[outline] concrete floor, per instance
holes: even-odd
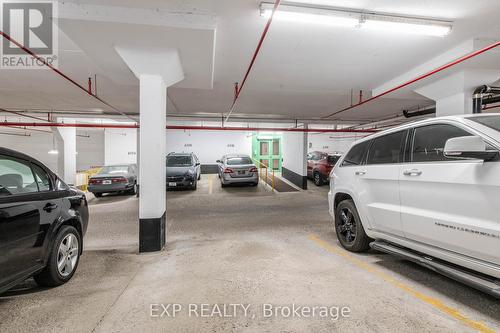
[[[91,200],[91,222],[86,238],[86,248],[76,275],[68,284],[54,289],[40,289],[31,279],[0,297],[0,332],[48,332],[61,331],[84,332],[192,332],[196,331],[295,332],[343,331],[348,332],[471,332],[475,331],[490,332],[500,330],[500,301],[415,265],[383,254],[369,253],[360,255],[347,253],[338,246],[328,213],[326,196],[328,186],[317,188],[310,182],[310,190],[294,193],[271,193],[262,185],[256,187],[221,188],[216,176],[204,176],[197,191],[168,191],[167,196],[169,229],[167,249],[160,253],[137,255],[137,222],[138,200],[129,196],[110,196]],[[349,307],[340,318],[286,318],[281,315],[263,318],[263,303],[278,306],[323,306],[335,308]],[[235,317],[197,317],[194,310],[189,317],[188,307],[192,302],[201,315],[200,304],[250,304],[247,315],[239,307]],[[151,317],[151,304],[178,303],[183,309],[174,317]]]

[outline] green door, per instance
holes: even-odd
[[[276,171],[281,172],[282,157],[281,136],[279,135],[264,135],[254,134],[252,144],[252,152],[253,150],[252,158],[258,161],[270,169],[274,169]]]

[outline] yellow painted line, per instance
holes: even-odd
[[[213,192],[213,177],[214,176],[210,175],[209,180],[209,194],[212,194]]]
[[[495,330],[492,329],[480,322],[469,319],[458,310],[447,305],[439,300],[424,294],[399,281],[387,274],[379,270],[372,265],[356,258],[348,252],[340,249],[331,245],[327,242],[315,235],[310,235],[308,238],[322,248],[347,260],[357,266],[381,278],[393,286],[422,301],[453,318],[465,325],[480,332],[487,333],[495,333]]]

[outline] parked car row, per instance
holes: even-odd
[[[372,248],[408,259],[494,295],[500,298],[500,209],[500,113],[436,118],[401,126],[372,135],[356,142],[334,168],[330,176],[329,209],[334,221],[337,237],[341,245],[349,251],[360,252]]]

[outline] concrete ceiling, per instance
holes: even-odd
[[[359,89],[365,90],[365,99],[370,91],[472,38],[500,39],[500,22],[497,14],[500,10],[500,2],[496,0],[398,0],[303,0],[299,2],[400,14],[441,18],[454,21],[452,34],[444,38],[394,34],[366,31],[355,29],[275,21],[265,42],[235,111],[239,115],[270,115],[294,118],[311,118],[324,116],[350,105],[352,88],[356,103]],[[79,3],[120,8],[136,8],[140,10],[153,10],[216,17],[215,52],[212,89],[183,82],[169,89],[168,112],[184,114],[207,113],[222,114],[228,112],[233,96],[233,83],[242,79],[266,21],[259,14],[259,0],[214,0],[162,1],[158,0],[134,1],[85,1]],[[109,59],[109,53],[90,52],[89,40],[84,40],[77,35],[95,36],[101,32],[105,37],[114,23],[99,24],[68,17],[60,26],[70,37],[60,33],[60,68],[85,85],[88,75],[98,74],[99,95],[121,110],[130,113],[136,113],[138,109],[138,83],[131,77],[124,81],[119,76],[126,73],[110,73],[104,60],[111,61],[119,69],[119,57]],[[0,95],[2,99],[0,107],[107,110],[104,106],[70,85],[49,71],[0,71]],[[340,119],[361,120],[377,120],[417,105],[428,105],[433,103],[410,90],[403,95],[395,95],[340,115]],[[161,46],[165,39],[157,38],[154,42]],[[477,58],[473,64],[480,67],[481,58]],[[494,62],[489,55],[488,63]]]

